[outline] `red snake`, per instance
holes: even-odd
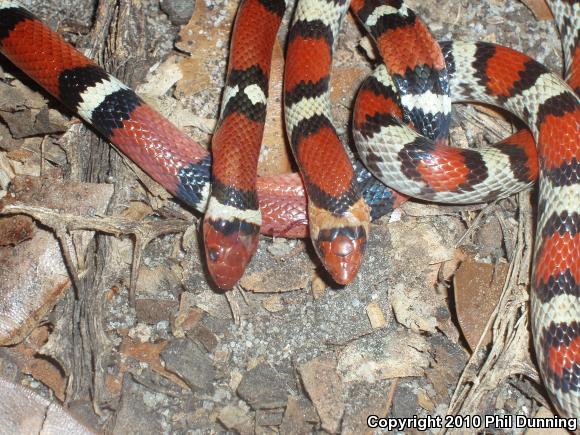
[[[580,182],[579,147],[580,103],[572,89],[545,68],[521,53],[488,43],[441,43],[441,53],[428,48],[425,59],[419,48],[431,43],[414,14],[402,1],[355,0],[351,7],[370,32],[394,75],[394,84],[381,68],[364,84],[357,103],[353,132],[362,158],[376,176],[408,195],[444,202],[475,202],[489,200],[521,190],[533,180],[537,170],[531,143],[537,140],[539,161],[539,208],[531,292],[534,341],[540,369],[554,403],[563,414],[580,416],[580,234]],[[206,151],[174,127],[133,92],[82,55],[13,0],[0,0],[0,51],[50,93],[73,110],[174,195],[202,211],[209,196],[210,158]],[[330,116],[328,90],[332,53],[340,22],[349,5],[346,1],[300,0],[290,32],[285,80],[286,119],[290,141],[308,193],[310,232],[317,252],[334,279],[344,284],[354,277],[362,259],[370,215],[362,198],[358,177],[337,136]],[[233,47],[218,130],[213,138],[214,151],[226,159],[213,165],[213,199],[224,207],[212,206],[204,224],[208,262],[213,278],[226,289],[240,277],[255,248],[258,226],[290,235],[304,235],[304,194],[295,175],[286,189],[298,194],[285,200],[301,213],[302,222],[286,221],[279,226],[266,219],[268,206],[260,199],[269,197],[254,189],[256,152],[244,147],[255,146],[263,128],[263,109],[257,106],[265,103],[271,47],[284,7],[281,1],[243,0],[233,39],[263,47],[258,55],[251,51],[238,58]],[[484,151],[445,149],[449,100],[479,100],[507,108],[527,123],[533,135],[524,132]],[[568,57],[565,77],[578,89],[578,1],[549,1],[562,31],[571,26],[563,41]],[[409,35],[409,30],[418,30],[407,42],[415,41],[417,53],[391,64],[389,42]],[[404,90],[408,70],[429,78],[421,92]],[[251,22],[262,24],[267,35],[256,40],[246,28]],[[242,133],[231,133],[233,121],[246,123]],[[407,128],[409,121],[422,128],[426,138]],[[258,180],[258,187],[279,179]],[[389,196],[389,208],[401,197]],[[398,98],[393,90],[396,85],[403,94]],[[246,139],[253,144],[236,149]],[[272,208],[285,210],[279,200]],[[420,115],[426,115],[429,122],[422,123]],[[257,213],[257,200],[263,215]],[[423,110],[419,103],[430,104]]]

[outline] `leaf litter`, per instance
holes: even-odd
[[[480,207],[447,207],[416,202],[406,204],[393,223],[384,219],[373,226],[366,260],[356,281],[345,289],[335,288],[321,269],[308,242],[264,239],[240,289],[227,299],[208,284],[197,230],[189,224],[198,220],[125,159],[116,160],[94,186],[83,183],[90,169],[80,164],[81,143],[93,143],[95,137],[47,102],[42,93],[23,85],[14,69],[2,62],[0,78],[7,97],[0,105],[0,165],[4,218],[13,220],[1,231],[12,236],[1,261],[17,255],[3,272],[11,279],[30,275],[21,246],[27,243],[60,264],[61,282],[52,282],[47,274],[29,284],[33,292],[18,304],[25,306],[38,299],[40,307],[6,335],[13,348],[0,348],[0,376],[13,384],[27,385],[42,397],[64,399],[64,411],[94,430],[130,433],[134,422],[160,432],[219,432],[225,428],[243,433],[302,433],[318,429],[331,433],[357,433],[366,429],[366,416],[372,412],[399,417],[411,415],[543,413],[548,402],[530,357],[527,312],[532,210],[528,193],[495,204],[498,213],[488,213]],[[192,20],[180,28],[170,25],[154,1],[145,1],[138,12],[147,14],[153,39],[169,38],[167,28],[180,35],[171,53],[167,42],[161,44],[139,88],[147,100],[200,142],[208,145],[217,114],[235,1],[197,2]],[[410,1],[441,39],[493,40],[531,53],[557,71],[559,44],[552,22],[538,21],[518,2],[482,2],[467,7],[457,0],[430,1]],[[346,141],[353,95],[371,66],[360,48],[362,34],[352,18],[348,18],[340,35],[332,84],[333,114]],[[453,128],[453,139],[462,146],[480,145],[514,129],[494,112],[460,107]],[[263,157],[261,173],[281,173],[292,169],[280,121],[280,86],[273,83]],[[51,187],[64,182],[65,198],[94,188],[101,201],[88,194],[78,198],[72,210],[48,201],[42,187],[35,201],[24,195],[12,197],[17,173],[49,177]],[[261,411],[252,392],[261,385],[275,385],[273,410]],[[287,15],[275,54],[275,75],[280,75]],[[2,292],[1,308],[17,301],[12,293]],[[125,9],[128,14],[115,19],[135,20],[135,10]],[[45,288],[58,289],[58,295],[42,296]],[[98,17],[111,16],[106,4]],[[477,298],[487,301],[484,316]],[[537,16],[546,14],[528,2]]]

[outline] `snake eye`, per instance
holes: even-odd
[[[209,260],[212,262],[217,262],[219,259],[221,255],[220,249],[215,247],[208,247],[207,251]]]

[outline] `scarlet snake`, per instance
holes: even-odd
[[[524,55],[507,48],[487,43],[444,42],[441,46],[450,78],[450,96],[455,101],[479,101],[505,108],[526,122],[532,133],[520,132],[501,143],[482,150],[454,150],[420,136],[393,116],[387,114],[377,119],[375,108],[354,127],[355,140],[362,160],[376,176],[390,186],[408,195],[438,202],[467,203],[490,200],[521,190],[533,180],[536,169],[533,162],[535,158],[532,146],[534,139],[538,143],[539,173],[539,199],[531,285],[531,318],[535,349],[544,381],[555,405],[563,415],[580,416],[580,306],[580,166],[580,101],[572,89],[541,65]],[[566,77],[575,89],[580,82],[577,61],[580,42],[580,1],[549,1],[564,34],[572,33],[576,38],[566,37]],[[371,13],[364,23],[378,40],[383,31]],[[374,74],[374,81],[387,88],[395,87],[380,67]],[[511,168],[512,177],[505,178],[505,173],[504,168]]]
[[[532,303],[536,348],[544,378],[560,410],[569,415],[579,415],[578,392],[578,328],[575,307],[580,279],[578,243],[578,121],[579,111],[577,98],[543,68],[522,55],[488,44],[463,44],[453,43],[442,46],[449,62],[452,94],[464,97],[476,96],[492,103],[512,104],[520,116],[532,119],[531,129],[539,140],[541,165],[540,200],[542,204],[539,210],[536,264],[533,278]],[[56,72],[31,68],[35,61],[44,66],[47,61],[32,52],[42,42],[49,44],[63,44],[35,19],[17,7],[16,2],[0,0],[0,46],[2,51],[50,92],[76,110],[123,151],[149,172],[171,192],[196,204],[207,195],[210,163],[206,153],[191,148],[191,141],[143,104],[132,92],[67,47],[67,57],[58,60]],[[402,152],[381,154],[381,149],[362,150],[360,154],[367,157],[369,166],[381,174],[393,172],[405,181],[414,181],[418,187],[410,187],[414,195],[422,194],[429,199],[444,200],[437,196],[442,190],[460,191],[473,195],[478,186],[483,187],[484,199],[491,199],[490,188],[485,183],[490,177],[468,178],[460,173],[459,181],[441,181],[441,187],[432,188],[434,178],[415,162],[419,155],[425,156],[425,149],[416,145],[425,145],[436,164],[441,165],[435,146],[424,143],[389,116],[375,117],[379,110],[371,106],[365,106],[369,116],[362,115],[355,118],[362,121],[356,128],[363,140],[377,139],[370,147],[383,140],[375,130],[390,129],[408,145]],[[146,126],[146,131],[157,131],[162,139],[143,146],[151,154],[145,155],[132,144],[141,138],[134,134]],[[487,73],[501,67],[503,61],[513,62],[515,69],[504,77],[496,77]],[[450,158],[451,163],[468,163],[473,159],[486,160],[468,152],[462,151]],[[382,13],[376,13],[377,5],[367,1],[369,15],[363,18],[364,22],[379,23]],[[554,2],[554,10],[578,7],[578,2]],[[345,192],[352,188],[353,171],[341,188]],[[168,170],[165,174],[150,169],[159,163]],[[120,118],[110,118],[112,106],[122,114]],[[560,311],[555,308],[565,302],[572,302],[567,309]],[[360,199],[355,195],[345,203],[356,204]],[[40,39],[26,41],[36,30]],[[327,231],[324,237],[337,236],[337,232]],[[331,4],[345,10],[344,2]],[[191,165],[198,165],[203,171],[194,171]],[[199,184],[200,173],[207,177]],[[391,2],[399,9],[402,2]],[[329,32],[335,37],[337,26]],[[374,78],[379,82],[383,78],[380,74]],[[569,142],[559,143],[562,136]],[[362,234],[354,231],[355,239]],[[469,89],[460,83],[469,83]],[[309,18],[310,9],[304,13]],[[495,196],[503,194],[496,190]]]

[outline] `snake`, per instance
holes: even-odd
[[[440,43],[449,79],[449,96],[453,102],[480,102],[503,108],[524,121],[528,128],[495,145],[476,150],[451,148],[439,137],[434,139],[422,136],[406,125],[404,118],[362,102],[356,103],[367,107],[354,124],[354,139],[361,158],[371,172],[391,187],[412,197],[442,203],[464,204],[491,201],[523,190],[538,176],[539,185],[536,234],[533,252],[530,304],[534,346],[542,377],[553,403],[562,415],[580,417],[580,248],[580,101],[577,94],[580,75],[578,64],[580,37],[580,2],[549,0],[549,4],[563,36],[565,59],[565,76],[570,86],[542,65],[522,53],[493,43],[452,41]],[[380,13],[363,2],[361,20],[378,45],[399,31],[404,22],[414,20],[402,2],[393,1]],[[392,96],[398,86],[383,67],[379,67],[361,88],[377,95]],[[412,109],[424,98],[424,94],[411,101]],[[398,19],[381,21],[381,17],[395,14]],[[395,68],[395,75],[409,73]]]
[[[284,89],[287,133],[300,173],[258,178],[254,168],[264,119],[272,44],[287,5],[277,0],[243,0],[236,19],[218,127],[212,140],[213,161],[207,150],[180,131],[121,82],[88,59],[16,1],[0,0],[0,52],[93,128],[186,205],[205,213],[203,228],[208,266],[213,279],[223,288],[230,288],[240,277],[256,248],[258,232],[293,237],[311,236],[316,253],[337,283],[352,281],[361,263],[371,220],[393,209],[408,196],[446,203],[471,203],[488,201],[521,191],[539,178],[537,225],[531,283],[531,314],[534,345],[542,376],[553,403],[562,415],[580,417],[580,248],[580,182],[579,147],[580,103],[578,97],[579,2],[575,0],[549,0],[563,38],[566,82],[521,52],[490,43],[442,42],[436,48],[413,11],[400,0],[303,0],[299,0],[289,33]],[[355,105],[353,133],[359,156],[371,173],[347,156],[333,123],[330,109],[329,86],[332,57],[341,21],[349,6],[375,41],[386,66],[379,66],[363,84]],[[448,148],[447,140],[451,101],[478,101],[504,108],[523,120],[529,129],[481,150]],[[403,40],[410,50],[392,50],[393,41]],[[236,51],[239,44],[260,49]],[[375,182],[378,178],[396,191]],[[242,132],[231,132],[241,122]],[[257,36],[247,29],[254,24]]]
[[[309,231],[306,196],[302,179],[297,173],[255,178],[256,150],[260,143],[264,120],[264,99],[267,95],[267,76],[273,41],[285,7],[282,1],[243,0],[237,16],[220,118],[212,142],[217,164],[212,164],[212,155],[201,145],[191,139],[144,101],[130,88],[109,74],[73,47],[18,2],[2,0],[0,4],[0,51],[48,92],[80,117],[172,194],[188,206],[207,215],[203,226],[207,263],[210,274],[219,288],[228,290],[239,280],[256,247],[255,231],[258,226],[262,234],[289,238],[306,236]],[[375,219],[388,213],[406,198],[377,181],[360,162],[354,162],[356,181]],[[271,26],[256,39],[257,22],[270,22]],[[238,151],[228,150],[228,143],[238,142]],[[256,195],[261,213],[255,213]],[[231,220],[240,214],[237,226]],[[253,179],[257,188],[248,189]],[[242,168],[241,176],[236,170]],[[237,128],[242,123],[245,129]]]

